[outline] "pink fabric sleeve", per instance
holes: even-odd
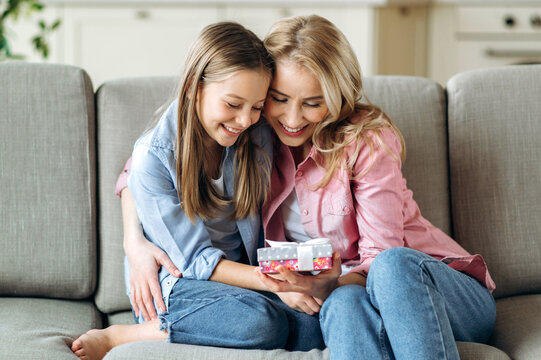
[[[121,195],[121,191],[125,188],[127,187],[127,183],[128,177],[131,167],[131,156],[127,161],[125,165],[123,170],[119,176],[117,180],[115,189],[115,193],[120,199]]]
[[[359,233],[359,252],[362,263],[351,270],[366,276],[372,262],[377,255],[384,250],[393,247],[404,246],[403,188],[404,184],[401,168],[400,154],[401,146],[397,136],[391,128],[387,128],[380,131],[380,142],[374,132],[371,136],[373,152],[367,144],[363,144],[354,167],[353,193],[356,216]],[[369,170],[363,176],[357,177],[367,169]]]

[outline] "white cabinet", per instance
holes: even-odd
[[[203,27],[218,20],[218,13],[216,9],[208,7],[142,7],[66,7],[64,11],[64,62],[82,67],[88,72],[96,87],[104,81],[122,77],[178,74],[192,41]]]
[[[62,26],[53,36],[51,57],[48,61],[75,65],[84,68],[90,75],[96,89],[103,81],[123,77],[179,74],[188,48],[200,30],[205,26],[216,21],[229,20],[237,21],[252,30],[261,37],[265,35],[275,21],[286,16],[318,14],[327,18],[336,24],[345,34],[357,54],[364,74],[373,74],[376,51],[374,43],[374,9],[365,5],[347,4],[329,5],[325,4],[316,6],[300,3],[291,5],[266,3],[205,3],[200,5],[196,2],[184,3],[154,3],[132,2],[110,4],[86,2],[82,4],[64,2],[47,4],[48,18],[62,18]],[[31,51],[17,40],[16,45],[28,55]],[[29,60],[38,60],[39,56],[32,56]],[[25,23],[20,27],[29,27]]]

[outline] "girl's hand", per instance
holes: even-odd
[[[293,292],[302,293],[311,297],[324,301],[329,295],[338,285],[338,279],[341,273],[341,262],[339,252],[333,252],[333,267],[329,270],[325,270],[316,275],[303,275],[296,272],[290,271],[284,266],[277,267],[279,278],[278,278],[261,273],[260,269],[256,267],[256,271],[261,282],[271,291],[276,293],[287,292]]]
[[[159,310],[163,312],[167,310],[162,297],[161,288],[158,278],[158,271],[163,265],[170,274],[177,277],[181,276],[180,272],[170,259],[165,252],[149,241],[143,235],[138,238],[131,240],[130,245],[125,247],[130,269],[130,298],[135,314],[138,318],[140,313],[146,321],[157,318],[154,302]]]
[[[319,311],[323,302],[322,300],[313,297],[302,293],[290,292],[285,292],[281,293],[279,292],[275,294],[277,294],[283,302],[291,308],[297,311],[307,313],[305,314],[313,315]]]

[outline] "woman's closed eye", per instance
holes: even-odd
[[[279,97],[274,95],[271,95],[271,98],[275,101],[281,103],[286,103],[288,99],[286,98]]]
[[[321,106],[321,103],[304,103],[305,106],[312,108],[317,108]]]
[[[240,109],[241,105],[239,104],[235,104],[227,102],[226,101],[227,106],[234,109]]]

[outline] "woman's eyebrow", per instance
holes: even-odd
[[[288,97],[290,96],[277,90],[271,87],[270,89],[269,87],[269,91],[272,91],[280,95],[287,97]]]
[[[323,100],[324,98],[324,96],[322,95],[316,95],[318,96],[313,96],[302,99],[305,101],[314,100]],[[290,97],[290,96],[277,90],[273,88],[269,88],[269,91],[272,91],[276,93],[285,97]]]
[[[321,95],[317,95],[319,96],[314,96],[302,99],[306,101],[309,100],[321,100],[325,98]]]

